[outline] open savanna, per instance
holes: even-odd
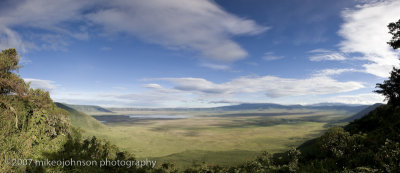
[[[208,111],[200,112],[178,111],[146,111],[124,112],[116,112],[93,116],[97,118],[105,117],[110,120],[117,119],[122,115],[132,115],[136,114],[145,115],[163,114],[174,115],[187,115],[190,117],[178,119],[152,119],[128,120],[124,119],[103,124],[94,121],[93,117],[85,116],[87,120],[82,120],[82,116],[76,116],[72,123],[83,129],[87,136],[95,136],[109,140],[114,144],[126,150],[135,154],[137,158],[149,158],[156,159],[159,163],[167,161],[174,163],[180,167],[190,166],[195,162],[199,163],[206,162],[211,164],[230,165],[252,159],[262,151],[267,151],[272,153],[286,150],[291,147],[295,147],[307,140],[318,136],[337,120],[345,118],[351,114],[343,111],[310,110],[306,109],[290,110],[280,109],[266,110],[230,111]]]

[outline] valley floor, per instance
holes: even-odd
[[[233,165],[252,159],[262,151],[267,151],[273,153],[287,150],[291,147],[295,147],[305,141],[316,137],[323,133],[334,121],[347,117],[351,114],[343,111],[328,111],[299,109],[299,110],[278,110],[235,111],[225,112],[124,112],[110,113],[107,115],[98,115],[92,116],[98,119],[102,119],[105,124],[104,128],[98,128],[94,129],[82,127],[88,137],[92,135],[110,140],[114,144],[126,150],[135,154],[137,158],[152,158],[158,161],[158,163],[168,161],[174,163],[179,167],[185,167],[190,166],[194,163],[206,162],[211,164],[226,165]],[[186,118],[166,119],[125,119],[131,115],[149,115],[147,114],[156,115],[185,115]]]

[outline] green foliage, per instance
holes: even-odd
[[[58,167],[51,167],[33,164],[21,166],[15,166],[6,163],[11,163],[12,159],[55,160],[66,160],[70,159],[79,160],[93,160],[97,161],[105,159],[114,160],[134,160],[134,156],[129,153],[120,151],[117,147],[106,141],[100,140],[95,137],[88,139],[83,139],[80,132],[72,128],[69,113],[54,104],[48,92],[38,89],[30,89],[28,84],[16,74],[13,72],[19,69],[18,62],[19,58],[15,49],[9,49],[0,52],[0,172],[144,172],[147,168],[138,169],[134,164],[131,168],[123,167],[114,167],[110,166],[98,167],[84,167],[80,166]]]
[[[393,35],[392,38],[393,39],[389,42],[387,43],[390,45],[395,49],[398,49],[400,46],[400,20],[399,20],[396,22],[391,23],[388,25],[389,31],[389,33]]]
[[[377,155],[379,159],[380,163],[379,163],[382,168],[383,166],[383,170],[387,172],[399,172],[400,170],[400,146],[399,142],[397,142],[387,139],[384,145],[379,148],[379,151]]]
[[[384,95],[388,101],[389,104],[393,104],[395,106],[400,106],[400,69],[393,67],[393,69],[390,74],[390,76],[388,80],[385,80],[381,85],[380,83],[376,84],[376,87],[381,89],[379,89],[374,91],[375,92]]]
[[[28,87],[27,83],[26,85],[24,81],[24,80],[14,73],[13,72],[13,71],[17,71],[20,67],[18,64],[19,60],[19,57],[15,49],[9,49],[7,50],[3,50],[0,54],[0,95],[17,94],[17,95],[22,96],[26,94]],[[4,102],[0,102],[4,104],[6,103]]]
[[[53,104],[48,92],[37,90],[29,89],[29,85],[24,82],[20,77],[13,72],[19,69],[18,62],[19,58],[15,49],[9,49],[0,52],[0,99],[0,157],[0,169],[3,172],[22,171],[26,167],[13,167],[7,164],[3,164],[8,160],[13,159],[34,159],[42,157],[42,152],[53,152],[58,150],[66,139],[65,138],[70,132],[70,125],[67,112],[60,109]]]
[[[335,127],[330,129],[329,129],[325,134],[320,137],[318,143],[319,141],[320,148],[324,155],[334,158],[346,158],[346,156],[353,152],[358,152],[363,146],[363,141],[365,137],[365,136],[357,134],[351,135],[351,134],[340,127]]]
[[[17,70],[21,67],[19,65],[18,67],[19,57],[17,53],[16,49],[6,49],[8,50],[3,50],[0,54],[0,74],[9,73],[10,73],[15,70]]]
[[[97,165],[93,166],[84,166],[76,164],[74,165],[62,167],[49,167],[43,166],[29,168],[32,170],[42,170],[64,172],[144,172],[146,168],[138,168],[134,165],[128,167],[126,166],[113,166],[107,165],[100,167],[100,162],[106,159],[110,161],[126,161],[128,160],[133,161],[136,159],[129,153],[121,151],[114,145],[107,141],[101,140],[95,137],[88,139],[83,139],[80,131],[73,129],[71,134],[68,136],[67,141],[63,144],[61,149],[56,152],[44,153],[45,157],[50,160],[63,160],[86,161],[95,161]]]
[[[400,164],[399,135],[399,123],[400,119],[399,112],[400,114],[399,107],[394,108],[390,105],[384,105],[371,112],[361,119],[355,121],[346,126],[345,128],[335,127],[327,131],[327,132],[315,141],[317,147],[315,147],[311,157],[305,157],[299,162],[302,162],[302,168],[310,170],[316,170],[328,172],[334,172],[338,171],[349,172],[399,172],[398,165]]]

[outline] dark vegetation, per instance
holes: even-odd
[[[38,89],[32,89],[14,72],[19,69],[17,52],[13,49],[1,51],[0,58],[0,167],[1,172],[182,172],[175,169],[173,164],[163,163],[156,169],[131,167],[133,168],[119,167],[82,167],[74,166],[66,167],[24,166],[13,166],[4,163],[9,159],[49,159],[60,160],[64,159],[85,160],[101,160],[107,158],[111,160],[134,160],[133,155],[119,150],[118,148],[106,141],[100,140],[95,137],[84,139],[78,129],[71,126],[69,112],[57,107],[49,97],[49,93]],[[376,92],[384,95],[388,101],[388,105],[381,105],[363,117],[355,120],[344,127],[334,127],[330,129],[319,138],[309,141],[298,147],[283,153],[270,154],[266,152],[262,153],[255,159],[234,167],[222,167],[204,164],[196,164],[183,172],[245,172],[251,173],[256,172],[347,172],[400,172],[400,70],[394,68],[389,79],[378,85]],[[389,29],[393,37],[389,44],[395,49],[399,48],[399,36],[400,21],[389,24]]]

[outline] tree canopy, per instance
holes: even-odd
[[[21,66],[18,65],[19,61],[19,57],[16,50],[14,49],[6,49],[8,50],[3,50],[0,54],[0,95],[16,94],[21,96],[25,95],[28,89],[28,88],[23,79],[22,79],[16,74],[12,72],[17,71],[18,71]]]
[[[389,31],[389,33],[393,35],[391,41],[387,43],[390,45],[395,49],[398,49],[400,46],[400,19],[396,22],[391,23],[388,25]]]

